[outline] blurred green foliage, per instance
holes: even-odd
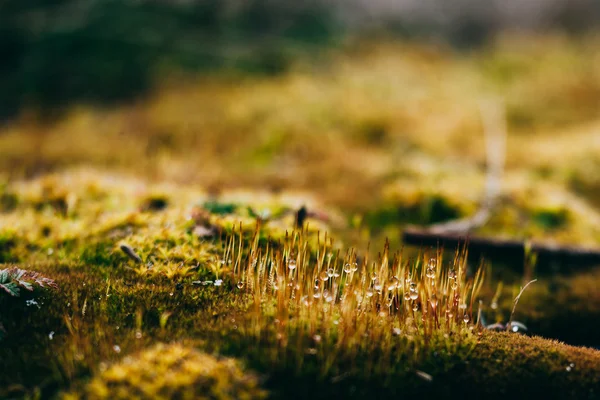
[[[0,3],[0,88],[0,118],[13,115],[24,105],[40,109],[55,108],[72,101],[95,102],[108,102],[131,99],[147,90],[157,73],[167,70],[206,71],[225,70],[257,74],[276,74],[285,70],[293,57],[309,48],[329,43],[336,31],[333,15],[322,6],[310,1],[295,5],[282,1],[254,0],[236,4],[229,1],[199,0],[183,4],[161,1],[138,2],[119,0],[88,2],[81,0],[40,0],[32,1],[8,0]]]

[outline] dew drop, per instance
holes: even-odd
[[[330,268],[327,270],[327,274],[329,278],[330,278],[334,277],[335,273],[334,269]]]
[[[395,336],[399,336],[401,333],[401,329],[396,327],[394,328],[393,329],[393,333]]]
[[[367,289],[366,293],[365,293],[368,298],[372,297],[374,294],[373,290],[370,288],[368,289]]]
[[[222,279],[218,279],[214,281],[214,286],[221,286],[223,282],[223,280]]]
[[[294,270],[296,267],[296,261],[294,259],[290,259],[288,263],[288,267],[290,270]]]
[[[343,269],[344,273],[348,274],[352,272],[353,272],[352,267],[350,263],[347,263],[345,264]]]
[[[142,332],[140,331],[136,331],[135,335],[136,339],[141,339],[142,337]]]
[[[322,271],[319,276],[322,281],[324,282],[328,280],[329,279],[329,275],[328,275],[327,271]]]
[[[418,303],[415,302],[413,306],[413,311],[416,312],[418,311],[419,307],[418,308]]]
[[[468,314],[464,314],[463,319],[463,320],[465,324],[469,322],[470,320],[470,318]]]
[[[35,305],[36,306],[39,308],[41,308],[38,302],[34,299],[28,299],[30,300],[26,300],[25,302],[28,307],[31,306]]]
[[[120,353],[121,351],[121,349],[119,345],[115,345],[114,344],[113,349],[116,353]]]
[[[494,301],[491,304],[491,308],[495,310],[498,308],[498,303]]]
[[[418,294],[416,290],[415,291],[411,291],[410,294],[410,299],[415,300],[418,298]]]
[[[237,288],[240,289],[242,289],[244,287],[244,283],[243,281],[239,281],[237,284]]]
[[[319,292],[315,292],[313,295],[313,296],[315,299],[319,299],[321,297],[321,293]]]
[[[452,289],[455,290],[458,288],[458,284],[455,282],[453,282],[451,286]]]
[[[451,269],[450,269],[448,273],[448,277],[449,279],[454,280],[456,279],[456,272],[453,268]]]
[[[435,278],[436,272],[435,267],[431,266],[430,266],[426,269],[426,276],[431,279]]]
[[[321,335],[317,334],[316,333],[313,337],[313,339],[316,343],[320,343],[322,339]]]
[[[410,293],[406,292],[404,294],[404,300],[406,301],[410,300]]]
[[[48,334],[49,340],[53,340],[53,338],[55,333],[56,332],[52,331]]]

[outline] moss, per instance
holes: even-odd
[[[4,232],[3,234],[0,234],[0,263],[5,263],[12,262],[16,261],[15,257],[11,254],[12,249],[16,246],[16,242],[14,237],[8,232]]]
[[[589,398],[598,353],[532,337],[481,332],[471,324],[477,313],[476,297],[466,325],[459,315],[443,320],[457,322],[450,331],[425,330],[429,297],[407,310],[392,310],[405,299],[392,300],[390,314],[375,289],[360,307],[342,309],[323,300],[344,289],[348,276],[320,278],[332,262],[339,269],[355,256],[361,266],[356,291],[364,300],[372,282],[372,273],[388,256],[397,272],[411,268],[423,272],[424,259],[416,253],[376,255],[387,234],[394,245],[405,222],[425,224],[471,215],[477,209],[485,189],[484,147],[480,113],[474,101],[494,86],[507,100],[511,123],[502,197],[489,222],[477,233],[595,245],[599,242],[598,213],[594,208],[597,120],[597,76],[582,66],[597,62],[583,55],[597,48],[597,39],[581,39],[575,52],[572,41],[510,39],[506,44],[460,55],[438,48],[381,43],[336,56],[326,72],[300,66],[275,79],[252,79],[227,82],[214,78],[178,83],[168,82],[149,99],[117,109],[77,108],[50,127],[28,116],[0,128],[0,172],[12,177],[0,191],[9,195],[0,213],[0,258],[43,273],[58,282],[60,289],[41,293],[33,306],[28,297],[0,299],[3,361],[0,365],[0,397],[52,397],[65,389],[84,394],[89,381],[102,378],[108,364],[123,367],[126,356],[138,357],[157,343],[180,341],[205,353],[233,356],[268,377],[265,384],[275,398],[390,397],[515,397],[551,381],[538,395]],[[536,334],[597,346],[592,327],[598,316],[597,276],[591,271],[542,278],[525,292],[514,316]],[[289,244],[297,210],[306,205],[306,269],[300,288],[313,296],[312,311],[298,314],[297,275],[290,274],[288,262],[305,250]],[[481,293],[486,318],[506,322],[521,279],[500,266],[491,280],[506,279],[497,314],[488,307],[496,285]],[[356,217],[357,232],[345,226],[346,217],[337,218],[333,205]],[[336,241],[324,249],[324,234],[333,228]],[[143,262],[122,253],[120,245],[130,246]],[[479,64],[488,56],[498,61],[485,72]],[[432,294],[426,279],[418,289],[422,296]],[[53,174],[53,170],[84,165],[90,167]],[[33,173],[38,177],[24,182],[12,178]],[[414,311],[418,317],[409,321],[399,317]],[[252,187],[251,191],[230,191],[230,187]],[[323,292],[312,293],[316,277]],[[449,302],[447,293],[437,297],[439,304]],[[200,187],[219,187],[208,193]],[[589,79],[589,91],[580,86]],[[261,283],[261,292],[249,287]]]
[[[537,210],[533,213],[532,217],[535,222],[541,226],[546,229],[556,229],[565,226],[568,221],[569,215],[568,210],[561,208],[556,209],[549,209]]]
[[[475,397],[484,397],[503,398],[507,396],[516,396],[522,398],[532,395],[545,396],[552,398],[579,398],[592,399],[598,396],[600,369],[600,352],[596,350],[571,346],[553,340],[506,333],[487,333],[482,336],[457,384],[465,385],[466,392]],[[519,388],[519,392],[515,393],[514,388]]]
[[[137,354],[128,356],[120,362],[108,367],[89,382],[81,394],[85,399],[97,399],[162,398],[179,398],[183,399],[204,398],[227,400],[232,399],[260,399],[266,397],[266,392],[261,389],[255,375],[244,372],[234,359],[220,359],[180,344],[158,344]],[[79,394],[69,394],[63,398],[79,398]]]
[[[571,274],[562,273],[540,278],[525,291],[517,307],[514,319],[524,323],[531,333],[564,341],[571,344],[592,346],[596,347],[600,346],[600,341],[591,326],[600,318],[600,297],[597,288],[600,283],[600,271],[592,270]],[[490,309],[486,306],[484,313],[488,318],[488,323],[499,322],[506,322],[513,307],[513,300],[518,292],[520,282],[510,285],[506,285],[500,296],[497,310]]]
[[[383,207],[377,210],[373,210],[366,213],[364,217],[364,223],[369,227],[373,229],[380,229],[386,226],[410,223],[410,224],[427,225],[447,221],[461,217],[465,213],[464,208],[452,201],[447,197],[442,194],[436,193],[422,193],[413,198],[399,199],[395,204]]]

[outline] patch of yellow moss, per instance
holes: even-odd
[[[143,398],[164,399],[210,399],[227,400],[264,399],[267,394],[260,386],[257,376],[244,371],[238,362],[232,359],[220,359],[181,344],[158,344],[135,355],[126,357],[120,362],[110,366],[92,379],[80,393],[71,393],[64,396],[65,399],[73,399],[84,398],[92,400],[111,399],[139,399]]]

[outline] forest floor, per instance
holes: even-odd
[[[102,108],[77,105],[52,122],[28,112],[0,128],[0,264],[0,394],[1,398],[102,398],[137,395],[141,397],[306,398],[447,394],[500,397],[543,393],[552,398],[595,398],[600,396],[600,344],[596,334],[600,311],[600,272],[596,267],[570,271],[568,264],[539,269],[520,261],[510,265],[487,260],[480,265],[435,249],[402,248],[401,230],[409,224],[426,225],[471,216],[483,201],[486,181],[486,134],[489,109],[502,109],[506,135],[505,164],[497,206],[477,235],[592,247],[600,243],[600,61],[599,37],[571,38],[559,35],[539,37],[504,36],[480,50],[456,51],[439,45],[390,42],[362,43],[303,60],[279,77],[167,77],[152,94],[131,104]],[[511,318],[514,301],[525,282],[537,278],[523,293]],[[484,327],[496,323],[506,325],[511,320],[520,322],[498,332]],[[306,210],[306,221],[297,228],[298,210]],[[42,275],[19,274],[18,268]]]

